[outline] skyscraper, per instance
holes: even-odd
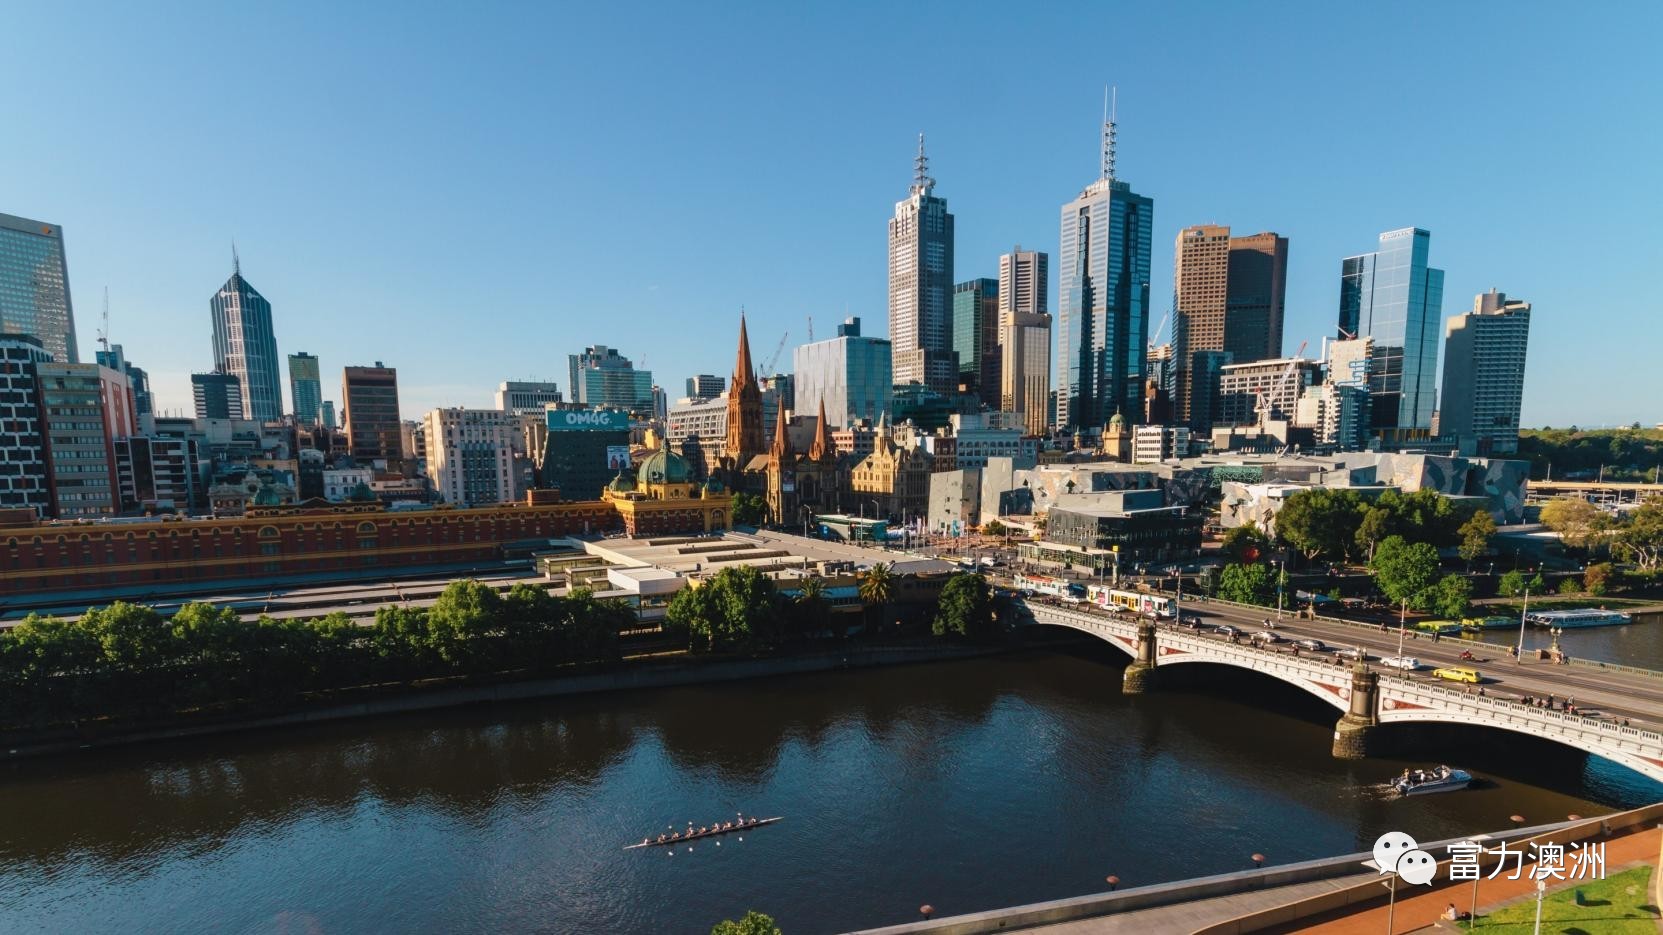
[[[305,352],[299,352],[288,355],[289,376],[293,413],[298,424],[314,425],[319,423],[321,401],[321,381],[318,361],[316,357]]]
[[[1515,453],[1518,449],[1518,435],[1531,311],[1530,303],[1511,299],[1493,289],[1476,297],[1472,312],[1450,317],[1446,324],[1442,383],[1439,406],[1439,433],[1444,436],[1457,438],[1462,451],[1483,455]]]
[[[0,509],[33,508],[38,516],[51,516],[54,504],[48,478],[48,455],[42,407],[40,401],[37,368],[53,361],[37,336],[0,334],[0,462],[7,466],[0,472]]]
[[[1273,232],[1262,232],[1256,234],[1231,238],[1228,264],[1228,287],[1224,351],[1230,351],[1235,360],[1280,358],[1282,352],[1288,248],[1288,239]]]
[[[47,439],[47,463],[56,517],[64,519],[111,515],[119,510],[119,477],[115,456],[114,440],[137,434],[136,416],[133,409],[130,383],[125,375],[96,364],[39,363],[36,367],[43,432]]]
[[[1342,338],[1372,337],[1373,351],[1369,366],[1370,428],[1379,437],[1398,440],[1429,436],[1433,411],[1444,271],[1428,266],[1430,232],[1416,227],[1381,233],[1378,252],[1343,259],[1338,329]]]
[[[1001,256],[998,301],[999,384],[1000,392],[997,404],[1001,411],[1019,414],[1026,434],[1043,436],[1049,427],[1051,375],[1051,317],[1048,313],[1048,255],[1042,252],[1024,251],[1019,247]]]
[[[721,396],[727,384],[724,378],[716,375],[702,374],[686,378],[686,397],[698,399],[713,399]]]
[[[199,419],[243,419],[245,412],[242,394],[242,383],[235,376],[216,371],[211,373],[192,373],[191,378],[195,416]]]
[[[0,213],[0,333],[33,335],[39,338],[44,349],[59,363],[77,363],[78,355],[62,231],[58,226]]]
[[[797,409],[801,413],[823,408],[830,426],[842,428],[863,420],[874,423],[889,410],[893,391],[891,344],[887,339],[861,336],[860,318],[851,316],[838,326],[836,337],[800,346],[794,349],[793,364]]]
[[[892,359],[892,377],[897,386],[915,382],[939,393],[950,394],[956,389],[957,369],[952,357],[951,315],[954,239],[953,217],[948,211],[946,199],[934,195],[935,180],[929,177],[923,137],[920,133],[914,180],[907,198],[896,203],[894,216],[888,223],[889,297],[889,329]]]
[[[386,460],[390,469],[399,469],[404,455],[403,426],[399,411],[396,368],[387,368],[378,360],[373,367],[350,366],[343,369],[343,403],[345,428],[350,456],[363,467],[377,460]]]
[[[1284,307],[1287,239],[1270,232],[1234,238],[1228,225],[1197,225],[1181,230],[1175,244],[1174,344],[1178,378],[1175,382],[1177,418],[1199,430],[1208,430],[1205,401],[1217,388],[1202,381],[1215,374],[1214,357],[1199,363],[1194,355],[1225,350],[1237,364],[1279,358]]]
[[[126,359],[122,344],[113,344],[94,353],[98,364],[125,375],[130,383],[135,411],[140,421],[141,429],[147,424],[147,417],[153,416],[154,403],[153,396],[149,386],[147,373]]]
[[[630,359],[622,356],[616,349],[603,345],[594,345],[579,354],[569,355],[570,380],[569,389],[573,401],[592,408],[618,408],[645,415],[654,410],[652,371],[637,370]]]
[[[1060,265],[1059,386],[1056,419],[1059,425],[1074,428],[1101,426],[1119,410],[1128,419],[1141,418],[1147,336],[1153,199],[1134,193],[1126,182],[1115,178],[1115,121],[1111,113],[1105,114],[1100,177],[1061,209]]]
[[[997,406],[999,399],[999,340],[998,336],[999,280],[983,278],[957,284],[954,288],[952,303],[952,346],[957,358],[959,384],[967,386],[985,402]]]
[[[241,418],[264,422],[278,420],[282,413],[281,373],[273,327],[270,303],[240,276],[240,260],[233,250],[233,274],[211,299],[215,370],[237,377],[241,384],[244,410]]]

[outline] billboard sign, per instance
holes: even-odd
[[[631,467],[631,452],[628,445],[622,446],[607,446],[607,455],[608,471],[614,471],[626,470]]]
[[[548,431],[593,431],[616,430],[627,431],[629,427],[629,413],[619,410],[564,410],[550,409],[545,411]]]

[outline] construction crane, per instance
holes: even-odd
[[[97,332],[97,342],[106,353],[110,351],[109,336],[109,311],[108,290],[107,285],[104,289],[101,325]]]
[[[814,342],[813,324],[812,321],[812,315],[807,315],[807,334],[809,344]]]
[[[762,371],[761,376],[772,376],[775,372],[775,365],[784,349],[789,335],[786,331],[782,336],[774,351],[764,364]]]
[[[1173,308],[1169,307],[1157,327],[1150,334],[1148,341],[1148,348],[1154,348],[1158,345],[1158,341],[1173,313]]]
[[[1303,341],[1297,351],[1289,360],[1287,366],[1271,386],[1271,392],[1265,392],[1262,388],[1258,394],[1258,406],[1259,428],[1262,430],[1267,427],[1271,413],[1271,400],[1273,396],[1278,396],[1285,392],[1288,381],[1292,378],[1302,355],[1309,342]]]

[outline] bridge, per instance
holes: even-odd
[[[1210,663],[1248,669],[1296,686],[1340,711],[1332,745],[1335,757],[1354,759],[1381,752],[1381,726],[1407,723],[1447,723],[1497,728],[1553,741],[1617,762],[1659,782],[1663,775],[1663,673],[1514,660],[1491,644],[1419,637],[1404,650],[1430,666],[1463,666],[1478,669],[1486,678],[1484,693],[1421,673],[1377,669],[1365,659],[1397,654],[1398,633],[1365,625],[1332,620],[1282,619],[1276,632],[1290,641],[1314,637],[1331,647],[1360,648],[1366,656],[1350,665],[1332,652],[1295,651],[1289,643],[1253,646],[1210,631],[1224,622],[1249,632],[1262,628],[1263,610],[1209,602],[1184,607],[1184,616],[1199,612],[1204,619],[1201,631],[1110,612],[1088,605],[1057,605],[1031,600],[1024,602],[1034,623],[1066,627],[1096,636],[1131,656],[1122,686],[1128,694],[1157,688],[1160,670],[1177,664]],[[1574,696],[1578,714],[1525,704],[1521,699],[1551,697],[1558,701]],[[1458,657],[1463,648],[1496,656],[1463,663]]]
[[[1604,481],[1530,481],[1527,497],[1531,502],[1541,502],[1559,497],[1572,496],[1598,503],[1615,504],[1630,504],[1639,503],[1650,497],[1663,495],[1663,484],[1655,483]]]

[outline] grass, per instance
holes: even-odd
[[[1643,866],[1602,879],[1575,885],[1547,895],[1542,904],[1542,932],[1576,935],[1657,935],[1659,912],[1651,897],[1651,867]],[[1536,903],[1534,898],[1528,898],[1478,918],[1475,929],[1487,935],[1528,935],[1534,931]],[[1473,931],[1474,925],[1463,923],[1463,930]],[[1583,896],[1580,905],[1575,898],[1578,892]]]

